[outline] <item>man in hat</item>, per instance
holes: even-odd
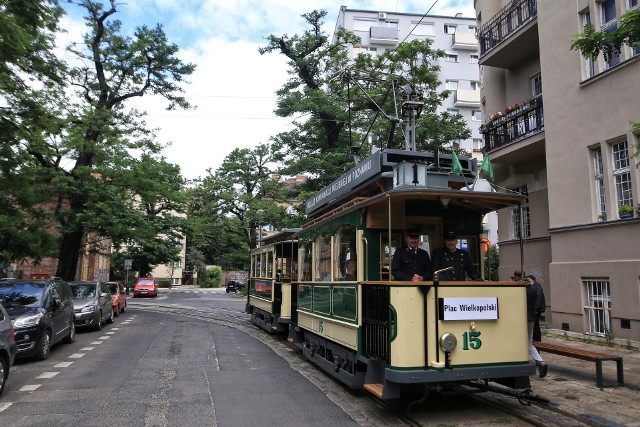
[[[408,228],[405,233],[407,246],[401,249],[395,251],[392,262],[392,274],[396,280],[407,281],[426,281],[432,279],[433,270],[428,252],[418,247],[420,240],[420,230],[416,228]]]
[[[481,280],[480,276],[475,270],[469,256],[468,252],[457,248],[458,239],[454,232],[446,232],[444,238],[445,244],[444,248],[438,249],[434,251],[432,264],[435,271],[449,267],[453,267],[453,269],[439,274],[439,280],[448,281],[464,281],[468,278],[472,280]]]

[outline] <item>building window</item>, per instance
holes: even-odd
[[[615,0],[605,0],[600,4],[601,12],[601,22],[602,30],[616,23],[616,4]]]
[[[476,81],[470,81],[470,85],[472,90],[480,90],[480,82]]]
[[[583,285],[586,289],[587,301],[585,308],[589,323],[589,332],[596,335],[603,335],[611,333],[611,309],[610,286],[608,278],[582,278]]]
[[[481,150],[482,146],[482,139],[476,138],[474,138],[473,141],[473,149],[474,151],[478,151]]]
[[[524,186],[514,189],[514,191],[527,197],[526,201],[521,205],[521,209],[522,219],[520,216],[520,210],[516,207],[512,208],[512,220],[513,238],[519,238],[520,234],[520,224],[524,224],[524,227],[522,229],[522,237],[526,238],[531,236],[530,224],[530,220],[528,200],[528,191],[527,186]]]
[[[479,55],[477,54],[471,54],[470,57],[470,63],[473,64],[477,64],[479,61]]]
[[[607,59],[605,59],[605,61],[607,69],[615,66],[619,64],[621,60],[620,59],[620,52],[618,52],[614,49],[611,54],[611,56]],[[614,24],[607,27],[605,31],[607,32],[611,32],[616,30],[618,26]]]
[[[376,21],[375,20],[365,19],[354,19],[353,22],[353,31],[364,31],[369,32],[371,27],[376,25]]]
[[[598,206],[598,213],[599,219],[606,219],[606,198],[604,177],[603,170],[602,150],[598,148],[592,151],[594,163],[594,169],[595,187]]]
[[[353,48],[353,52],[354,56],[355,56],[361,53],[370,55],[371,56],[377,56],[377,49],[378,48],[374,47],[360,46],[362,47],[355,47]]]
[[[628,9],[630,10],[634,8],[638,7],[639,1],[640,0],[629,0]]]
[[[435,27],[434,23],[411,22],[414,28],[412,34],[419,36],[435,36]]]
[[[456,80],[447,80],[446,82],[447,90],[457,90],[458,88],[458,81]]]
[[[539,73],[530,78],[531,82],[532,94],[534,98],[536,98],[542,96],[542,85],[541,74]]]
[[[458,56],[457,54],[453,54],[447,53],[445,58],[446,62],[458,62]]]
[[[627,144],[626,140],[612,145],[613,174],[615,183],[617,200],[617,205],[618,207],[624,204],[629,205],[633,205],[632,196],[631,178],[629,164],[630,165]]]
[[[460,115],[460,113],[458,109],[447,109],[447,112],[452,115]]]
[[[595,76],[595,63],[593,59],[589,57],[585,57],[585,77],[588,78]],[[591,15],[589,11],[587,11],[582,14],[583,32],[586,25],[592,25],[591,19]]]
[[[444,26],[444,30],[445,34],[455,34],[456,30],[456,26],[455,25],[451,25],[445,24]]]
[[[482,121],[482,115],[480,110],[472,110],[472,120],[475,121]]]

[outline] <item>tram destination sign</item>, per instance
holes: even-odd
[[[439,316],[440,320],[498,320],[498,297],[479,297],[477,298],[439,298]]]
[[[382,152],[377,152],[372,155],[341,176],[312,197],[306,203],[305,210],[308,215],[321,208],[333,201],[337,200],[367,181],[371,178],[381,173],[382,169]]]

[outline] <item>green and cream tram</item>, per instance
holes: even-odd
[[[518,194],[479,190],[480,184],[472,185],[477,167],[475,160],[461,158],[462,175],[451,174],[451,156],[412,151],[388,149],[373,154],[306,202],[308,220],[302,228],[252,251],[252,278],[248,305],[255,323],[272,332],[289,328],[289,337],[302,342],[305,356],[329,373],[353,388],[366,389],[384,399],[399,398],[404,390],[435,387],[478,380],[497,382],[516,389],[527,389],[535,367],[528,354],[525,287],[523,283],[491,281],[439,282],[436,272],[432,281],[408,282],[395,280],[391,273],[393,254],[404,246],[406,229],[421,229],[421,247],[430,253],[442,246],[444,231],[456,232],[478,272],[484,272],[481,248],[483,234],[482,219],[486,213],[520,204],[524,200]],[[356,263],[355,277],[347,274],[347,265]]]

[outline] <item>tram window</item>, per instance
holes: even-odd
[[[315,281],[331,281],[331,236],[326,234],[322,234],[317,237],[315,244]]]
[[[312,281],[312,272],[311,268],[312,256],[312,246],[310,242],[306,242],[300,244],[300,259],[302,268],[300,268],[299,273],[300,273],[299,280],[302,281]]]
[[[337,278],[350,277],[348,280],[355,280],[355,277],[349,276],[347,274],[356,275],[355,271],[352,266],[352,272],[347,272],[347,267],[350,260],[353,266],[356,256],[356,228],[350,224],[345,224],[338,229],[334,236],[334,243],[336,256],[334,260],[334,277]]]
[[[267,260],[266,278],[267,277],[271,278],[272,276],[273,278],[273,259],[274,253],[272,252],[267,252],[266,256]]]

